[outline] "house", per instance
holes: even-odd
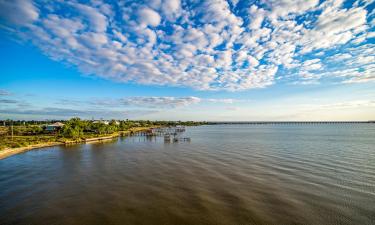
[[[57,122],[46,126],[46,131],[50,132],[54,132],[60,130],[64,125],[64,124],[60,122]]]
[[[109,121],[105,120],[97,120],[92,122],[95,124],[96,123],[102,123],[106,125],[110,124],[109,123]]]

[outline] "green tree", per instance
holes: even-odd
[[[68,120],[60,131],[63,137],[77,139],[82,137],[83,135],[84,128],[86,127],[87,123],[79,118],[73,118],[69,120]]]

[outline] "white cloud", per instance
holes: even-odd
[[[93,30],[94,31],[98,32],[102,32],[106,31],[107,25],[107,17],[100,13],[98,9],[85,5],[76,3],[75,4],[71,4],[75,7],[80,11],[85,18],[87,18]]]
[[[4,18],[10,22],[17,25],[22,26],[28,25],[37,20],[39,16],[39,13],[37,8],[33,5],[32,1],[28,0],[3,0],[1,1],[0,2],[0,18]]]
[[[138,19],[141,24],[152,26],[154,27],[159,25],[161,20],[161,18],[159,14],[153,10],[148,8],[143,8],[138,11]]]
[[[115,110],[81,109],[60,108],[52,107],[45,107],[47,108],[28,109],[22,108],[0,109],[0,113],[4,114],[19,115],[36,116],[41,119],[51,118],[54,119],[62,118],[65,119],[73,117],[80,117],[86,119],[92,119],[93,117],[97,118],[118,119],[137,117],[144,115],[148,115],[159,112],[156,110]]]
[[[120,104],[137,106],[151,108],[170,108],[186,106],[193,104],[199,103],[202,99],[195,97],[131,97],[127,98],[124,98],[120,100]]]
[[[320,63],[320,59],[311,59],[313,60],[308,60],[304,61],[304,62],[302,66],[302,70],[308,70],[306,71],[315,70],[320,70],[318,69],[322,68],[322,64]]]
[[[55,103],[59,106],[83,106],[90,105],[95,107],[114,108],[132,107],[141,108],[172,108],[185,107],[196,104],[201,103],[215,103],[230,104],[242,102],[248,102],[248,100],[241,99],[223,98],[201,98],[193,96],[183,97],[161,96],[137,96],[133,97],[126,97],[117,99],[105,98],[98,98],[90,100],[61,99]]]
[[[239,107],[226,107],[226,110],[233,111],[238,111],[242,109]]]
[[[0,96],[8,96],[12,94],[8,91],[1,89],[0,90]]]
[[[307,11],[312,9],[318,5],[319,1],[320,0],[308,0],[310,1],[302,0],[296,0],[292,1],[288,0],[262,0],[263,4],[267,5],[272,9],[269,16],[272,20],[276,20],[279,17],[284,17],[288,15],[289,14],[294,14],[299,15],[304,13]]]
[[[164,0],[162,4],[162,10],[165,16],[170,20],[172,20],[180,15],[181,5],[181,4],[180,0]]]
[[[6,25],[23,39],[29,40],[53,59],[77,66],[79,70],[86,74],[94,75],[120,82],[132,82],[150,85],[184,86],[200,90],[227,90],[232,91],[267,87],[280,80],[296,83],[311,83],[325,77],[333,77],[343,82],[367,82],[373,80],[374,48],[367,41],[375,35],[370,31],[375,24],[364,6],[369,5],[364,0],[355,4],[349,8],[343,8],[343,1],[326,1],[321,3],[317,0],[299,0],[295,1],[279,0],[263,0],[258,4],[253,4],[244,10],[237,9],[235,1],[230,3],[224,0],[202,2],[198,1],[190,5],[183,1],[175,0],[148,1],[144,4],[136,1],[129,3],[114,2],[110,5],[97,1],[89,5],[72,2],[58,1],[35,4],[30,1],[1,1],[0,15],[2,19],[7,21]],[[346,64],[334,63],[333,54],[341,54],[340,59]],[[19,19],[13,15],[21,15]],[[15,9],[10,14],[9,9]]]
[[[17,100],[9,99],[0,99],[0,103],[3,104],[15,104],[19,102]]]
[[[356,108],[371,107],[375,107],[375,100],[352,100],[354,101],[349,101],[337,102],[325,104],[308,104],[302,105],[300,106],[304,108],[317,109],[331,109],[329,110],[336,109],[343,109]]]
[[[211,99],[206,99],[206,101],[216,103],[220,103],[231,104],[237,101],[236,99],[224,98],[226,99],[209,98]]]
[[[323,8],[323,12],[319,16],[314,29],[307,30],[302,40],[304,47],[304,52],[309,52],[315,49],[330,48],[337,45],[346,43],[355,37],[358,33],[362,32],[362,28],[366,30],[366,16],[367,12],[365,9],[361,8],[343,9],[334,4],[326,4]]]
[[[253,5],[250,8],[249,12],[251,21],[249,25],[249,28],[252,29],[257,29],[261,28],[262,23],[266,15],[266,11],[264,9],[260,8],[257,7],[259,6]]]

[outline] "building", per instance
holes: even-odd
[[[51,132],[55,132],[61,129],[64,125],[64,124],[60,122],[57,122],[46,126],[46,131]]]
[[[105,120],[97,120],[92,122],[95,124],[96,123],[102,123],[106,125],[110,124],[109,123],[109,121]]]

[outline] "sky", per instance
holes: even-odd
[[[147,1],[65,0],[0,0],[0,119],[67,119],[73,117],[88,119],[140,119],[163,120],[230,121],[276,121],[375,120],[375,17],[373,0],[211,0],[151,0]]]

